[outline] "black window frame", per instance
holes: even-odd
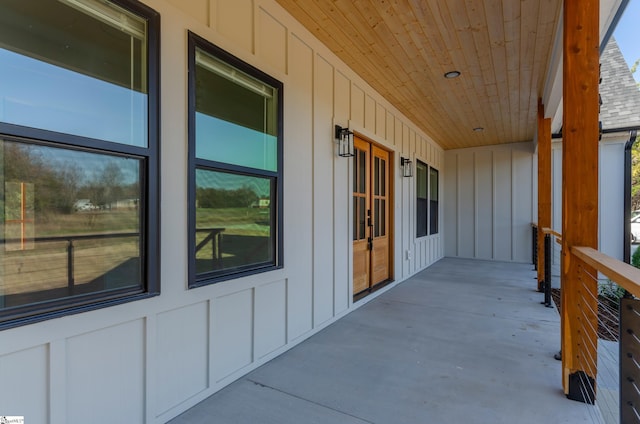
[[[148,81],[147,106],[148,110],[147,129],[147,147],[142,147],[31,127],[0,122],[0,138],[15,142],[124,157],[134,158],[141,161],[140,177],[141,195],[139,207],[141,220],[140,235],[141,287],[116,289],[105,292],[98,292],[9,308],[5,310],[0,309],[0,330],[34,323],[56,318],[149,298],[160,294],[160,176],[159,168],[160,158],[159,104],[160,94],[160,14],[153,9],[137,1],[131,0],[108,0],[112,3],[147,21],[147,75]]]
[[[415,176],[416,184],[416,237],[419,238],[424,237],[429,235],[429,206],[430,202],[429,193],[430,186],[429,185],[429,166],[424,162],[423,162],[418,159],[416,161],[416,178]],[[425,204],[421,205],[420,197],[418,192],[420,185],[420,173],[417,169],[422,166],[425,170],[424,175],[425,179],[423,183],[426,190]]]
[[[429,235],[434,235],[439,233],[439,201],[440,197],[439,176],[439,170],[434,167],[429,166],[428,171],[429,176],[428,179],[429,184],[428,187],[428,198],[429,218],[428,222],[429,228]],[[436,174],[436,192],[437,198],[434,202],[432,196],[431,186],[432,187],[431,175],[434,170]]]
[[[440,191],[439,184],[439,170],[418,159],[416,159],[416,170],[416,238],[424,237],[437,234],[439,233],[439,195]],[[424,167],[424,182],[426,189],[426,205],[421,205],[420,198],[418,193],[419,185],[418,181],[419,177],[418,167]],[[433,203],[431,186],[432,182],[431,174],[435,171],[437,178],[436,185],[437,195],[438,199]]]
[[[283,268],[283,119],[283,83],[280,81],[194,33],[189,30],[188,35],[188,212],[189,216],[188,221],[188,288],[195,288],[233,279]],[[196,136],[195,131],[196,101],[196,50],[197,48],[277,90],[277,168],[275,172],[210,160],[196,157]],[[270,203],[271,213],[270,218],[273,237],[272,243],[273,261],[248,265],[243,267],[226,270],[217,270],[196,274],[196,173],[197,169],[271,179],[272,188],[274,195]]]

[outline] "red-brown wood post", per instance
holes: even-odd
[[[599,72],[599,0],[564,0],[563,69],[562,217],[562,253],[561,276],[562,281],[561,320],[563,387],[566,395],[571,399],[589,401],[583,396],[585,380],[595,390],[595,364],[593,358],[597,358],[597,334],[589,328],[597,309],[597,282],[588,275],[597,276],[596,271],[585,264],[579,266],[579,260],[570,254],[571,246],[582,246],[598,248],[598,127],[599,99],[598,94]]]
[[[551,118],[544,118],[544,106],[541,99],[538,100],[538,124],[537,128],[538,148],[538,206],[537,247],[537,269],[538,291],[543,291],[544,273],[545,269],[544,252],[544,239],[543,228],[551,228],[551,166]]]

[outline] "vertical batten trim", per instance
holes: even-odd
[[[510,228],[511,226],[510,243],[511,261],[514,261],[516,256],[515,251],[515,240],[516,234],[513,230],[513,225],[516,208],[515,192],[514,188],[516,187],[514,180],[514,150],[512,149],[509,156],[509,172],[511,177],[510,194]]]
[[[258,9],[257,1],[253,0],[250,0],[252,5],[251,9],[250,24],[252,34],[251,35],[251,40],[250,53],[255,56],[257,55],[257,47],[256,49],[257,44],[256,39],[257,35],[256,26],[257,19],[256,17],[258,13],[257,9]]]
[[[144,391],[145,403],[144,408],[145,422],[149,422],[158,415],[160,411],[156,409],[155,398],[157,400],[156,387],[158,387],[156,378],[157,362],[156,350],[157,342],[157,321],[155,313],[154,315],[148,315],[143,318],[144,326],[144,353],[145,361],[144,366],[145,370],[145,374],[144,378],[145,382]],[[206,388],[209,388],[210,379],[207,378]],[[207,355],[209,358],[209,351]]]
[[[455,173],[456,177],[455,186],[456,193],[455,194],[456,201],[455,210],[456,228],[455,226],[456,236],[456,257],[460,257],[460,248],[461,244],[460,235],[460,228],[461,224],[460,217],[460,166],[459,162],[460,160],[459,155],[457,152],[455,155],[455,162],[456,168]]]
[[[496,216],[498,208],[498,205],[494,203],[494,206],[492,210],[492,231],[493,235],[492,246],[492,258],[495,260],[497,256],[497,248],[495,240],[499,231],[497,227],[497,218]],[[496,162],[496,153],[494,150],[492,153],[492,181],[491,179],[492,187],[492,191],[497,194],[496,181],[496,170],[495,166],[493,166]],[[495,202],[495,195],[494,200]]]
[[[215,366],[214,368],[215,354],[214,356],[215,348],[215,338],[213,337],[214,325],[213,319],[214,315],[214,303],[211,299],[207,299],[207,330],[208,344],[207,342],[208,350],[208,360],[207,364],[208,368],[208,388],[210,389],[216,382],[214,372]]]
[[[48,407],[49,415],[50,424],[64,424],[68,422],[67,417],[67,392],[67,360],[66,339],[59,339],[50,342],[48,345],[48,381],[49,403]]]
[[[218,17],[219,13],[218,6],[218,0],[208,0],[208,10],[209,14],[208,21],[209,25],[208,26],[216,32],[219,33],[218,26]]]
[[[251,318],[250,316],[251,322],[251,338],[250,336],[251,341],[250,352],[251,352],[250,359],[250,364],[254,364],[256,360],[257,355],[256,354],[256,321],[255,323],[256,317],[256,288],[255,286],[250,289],[251,293]]]
[[[492,174],[492,207],[493,205],[492,214],[492,258],[496,261],[496,254],[497,248],[496,246],[499,235],[497,232],[496,215],[495,211],[497,203],[496,175],[496,169],[497,165],[495,156],[492,152],[492,164],[491,168]]]
[[[332,170],[331,180],[332,194],[332,218],[333,226],[332,230],[333,234],[332,247],[332,268],[333,290],[333,316],[335,316],[337,310],[336,306],[337,302],[337,296],[340,295],[337,289],[338,281],[339,277],[336,265],[338,239],[337,235],[336,216],[338,212],[336,198],[340,194],[336,188],[336,180],[335,175],[337,170],[336,167],[336,157],[334,144],[332,144],[331,168]],[[335,123],[335,72],[335,68],[332,68],[332,102],[331,106],[332,124]]]
[[[473,228],[474,226],[472,233],[474,238],[473,243],[473,258],[477,258],[478,254],[478,203],[478,187],[477,166],[476,167],[477,156],[475,150],[472,154],[472,160],[473,192],[473,215],[474,213]]]
[[[311,276],[311,327],[313,330],[316,326],[315,312],[316,308],[315,302],[316,300],[316,262],[315,246],[316,242],[316,232],[315,228],[316,222],[316,203],[315,198],[317,193],[316,188],[316,145],[315,128],[316,110],[315,106],[316,96],[315,94],[316,90],[316,52],[309,46],[311,53],[311,65],[310,63],[311,74],[310,78],[311,84],[310,100],[311,118],[310,138],[311,140],[311,247],[311,268],[310,272]]]

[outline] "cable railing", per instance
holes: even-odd
[[[555,288],[557,294],[560,288],[560,269],[561,247],[562,239],[559,233],[549,228],[541,228],[541,231],[544,236],[543,243],[544,247],[543,250],[544,254],[543,267],[543,279],[539,283],[541,290],[544,294],[544,299],[543,304],[548,307],[552,307],[552,294]]]
[[[577,288],[568,290],[562,301],[563,319],[567,321],[564,337],[574,338],[571,345],[576,347],[574,352],[563,352],[563,356],[568,354],[573,386],[577,392],[571,393],[570,398],[599,406],[597,411],[593,409],[593,422],[613,424],[640,423],[640,300],[633,297],[640,297],[640,270],[588,247],[572,247],[567,260],[575,262],[578,268]],[[622,291],[618,286],[626,290],[624,297],[617,297]]]
[[[640,414],[639,410],[640,404],[640,341],[638,330],[640,327],[640,308],[637,299],[622,298],[620,307],[621,315],[620,332],[620,384],[620,422],[625,424],[629,422],[640,422]]]
[[[560,274],[561,270],[560,268],[562,251],[561,247],[562,245],[562,238],[560,234],[554,231],[551,235],[552,240],[551,249],[551,282],[552,292],[555,290],[559,290],[561,286],[561,278]]]
[[[543,252],[543,258],[535,257],[539,270],[539,286],[544,294],[543,304],[551,306],[552,297],[562,317],[562,345],[569,348],[558,354],[557,359],[563,359],[563,379],[568,398],[596,405],[591,411],[593,422],[609,424],[640,423],[640,299],[640,270],[591,248],[583,247],[571,247],[569,254],[562,255],[562,235],[549,228],[541,228],[538,234],[542,234],[535,249]],[[561,261],[564,256],[567,266],[577,266],[577,281],[561,282]]]
[[[534,270],[538,271],[538,227],[537,223],[531,223],[532,233],[532,263],[534,266]]]

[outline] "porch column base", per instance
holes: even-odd
[[[578,371],[569,375],[567,399],[573,400],[589,404],[595,404],[595,380],[583,371]]]

